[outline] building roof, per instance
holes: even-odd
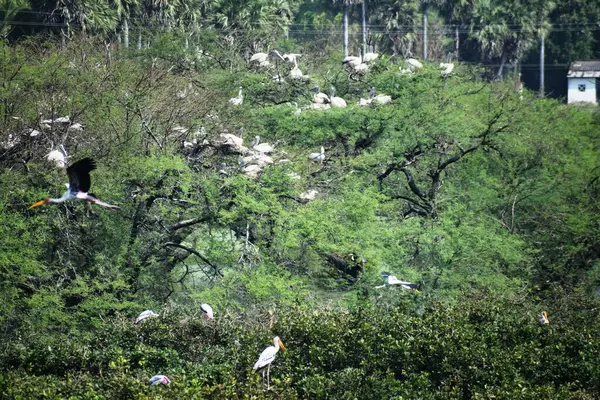
[[[567,76],[567,77],[571,78],[580,77],[589,77],[596,78],[600,77],[600,60],[593,60],[591,61],[575,61],[571,63]]]

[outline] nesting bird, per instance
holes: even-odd
[[[540,324],[543,325],[547,325],[550,323],[547,312],[545,311],[544,310],[541,314],[541,316],[539,319]]]
[[[201,310],[203,314],[204,317],[208,319],[213,319],[213,311],[212,307],[208,304],[205,303],[201,305]]]
[[[146,319],[155,317],[159,317],[159,314],[155,312],[152,310],[145,310],[137,317],[134,323],[137,324],[142,321]]]
[[[238,95],[235,97],[230,98],[228,102],[231,105],[237,106],[243,104],[243,97],[242,88],[240,85]]]
[[[317,153],[310,153],[309,158],[309,160],[316,162],[323,162],[325,159],[325,151],[323,146],[321,146],[321,152]]]
[[[163,385],[167,385],[171,383],[170,379],[165,375],[153,375],[149,380],[150,385],[154,386],[157,385],[161,384]]]
[[[335,96],[335,88],[331,85],[330,92],[330,98],[329,96],[330,102],[332,107],[341,108],[343,108],[347,107],[347,104],[343,98]]]

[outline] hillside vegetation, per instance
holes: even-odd
[[[6,399],[226,398],[343,399],[423,398],[592,399],[600,392],[600,262],[600,172],[598,108],[574,107],[515,90],[514,81],[488,81],[477,67],[460,63],[444,78],[434,62],[404,74],[405,59],[383,55],[371,64],[370,71],[360,76],[341,64],[342,54],[333,50],[303,56],[299,65],[308,79],[287,79],[291,65],[281,62],[268,71],[224,51],[198,55],[174,35],[165,34],[145,50],[108,48],[88,37],[75,37],[66,47],[38,38],[2,44],[0,101],[0,323],[0,391]],[[92,193],[122,209],[112,210],[78,201],[28,210],[33,202],[63,193],[66,173],[47,157],[55,150],[67,152],[68,163],[90,156],[99,166],[92,174]],[[271,390],[265,392],[251,366],[276,334],[286,344],[271,367]],[[250,173],[242,153],[231,134],[248,146],[256,136],[275,147],[259,172]],[[314,84],[327,94],[331,85],[348,104],[346,108],[311,110]],[[382,286],[384,271],[419,285],[419,291]],[[372,88],[393,98],[391,104],[358,106]],[[156,309],[161,316],[134,326],[133,320],[143,309]],[[148,386],[149,377],[165,373],[174,383],[164,387]],[[202,319],[200,303],[213,305],[215,320]],[[229,104],[242,86],[243,105]],[[550,325],[537,322],[542,311],[549,312]],[[323,146],[322,161],[308,159]],[[69,115],[68,123],[42,121]]]

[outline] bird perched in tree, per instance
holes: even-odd
[[[540,324],[545,325],[549,324],[550,322],[548,318],[548,315],[546,311],[543,311],[539,320]]]
[[[171,383],[170,379],[165,375],[154,375],[156,376],[152,376],[149,380],[150,385],[154,386],[155,385],[164,384],[162,385],[167,385]]]
[[[137,324],[142,321],[148,318],[155,317],[159,317],[159,314],[152,310],[145,310],[137,317],[134,323]]]
[[[263,386],[264,384],[265,371],[264,368],[267,367],[267,379],[268,389],[270,389],[270,366],[273,361],[280,348],[286,351],[286,348],[278,336],[273,339],[273,346],[269,346],[260,355],[258,360],[253,367],[253,370],[257,371],[262,369]]]
[[[335,96],[335,87],[331,86],[330,89],[330,99],[331,105],[332,107],[343,108],[347,107],[347,104],[343,98]]]
[[[77,199],[86,201],[105,207],[113,209],[120,209],[120,207],[101,201],[92,194],[88,193],[91,183],[90,172],[97,168],[94,160],[90,158],[84,158],[67,167],[67,174],[69,178],[69,182],[67,185],[67,191],[59,198],[46,198],[35,203],[28,207],[31,209],[49,203],[63,203],[63,202]]]
[[[213,311],[212,307],[208,304],[205,303],[201,305],[201,309],[203,313],[203,316],[208,319],[213,319]]]

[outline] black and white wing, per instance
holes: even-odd
[[[71,192],[76,194],[80,191],[86,193],[90,190],[91,184],[90,172],[96,168],[96,164],[94,160],[90,158],[84,158],[74,163],[67,168],[67,174],[69,178],[69,188]]]

